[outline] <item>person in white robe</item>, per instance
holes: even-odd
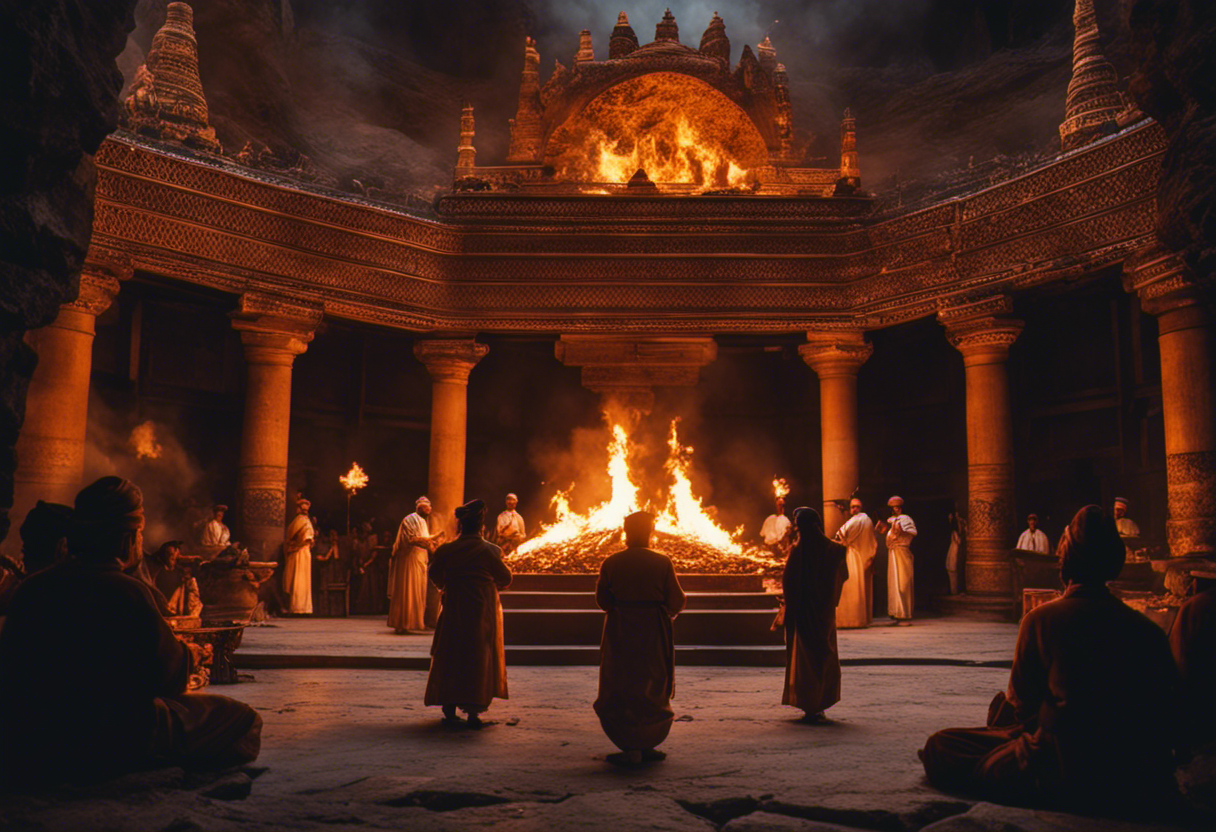
[[[505,498],[506,509],[498,515],[496,523],[496,541],[505,557],[514,551],[526,538],[526,526],[524,520],[517,510],[518,498],[514,493],[508,493]]]
[[[1037,514],[1032,513],[1027,516],[1027,529],[1022,532],[1016,544],[1017,549],[1046,555],[1050,554],[1050,544],[1046,535],[1038,526],[1039,519]]]
[[[1141,537],[1141,531],[1137,523],[1126,515],[1131,503],[1125,498],[1116,496],[1113,507],[1113,515],[1118,533],[1124,538],[1137,538]]]
[[[784,514],[785,498],[778,495],[775,500],[775,512],[764,519],[761,529],[760,534],[765,546],[775,557],[784,558],[788,556],[791,545],[791,520]]]
[[[292,614],[309,614],[313,613],[311,572],[312,546],[316,533],[309,518],[310,501],[302,498],[297,500],[297,513],[286,529],[284,545],[285,560],[284,565],[284,589],[289,598],[287,611]]]
[[[898,496],[892,496],[888,502],[892,516],[882,524],[888,553],[888,615],[896,625],[908,625],[913,615],[914,602],[913,587],[913,557],[910,546],[917,533],[915,524],[911,517],[903,513],[904,500]]]
[[[959,591],[958,567],[961,544],[966,532],[966,521],[958,512],[956,506],[949,516],[951,535],[945,559],[945,566],[949,582],[950,594],[955,596]]]
[[[877,541],[872,520],[864,510],[862,502],[857,498],[851,498],[849,508],[850,516],[836,533],[836,540],[845,545],[848,577],[843,586],[841,597],[836,609],[836,628],[859,628],[868,626],[872,616],[872,587],[873,577],[872,566],[877,550]]]
[[[201,545],[205,547],[213,547],[219,550],[226,548],[230,541],[230,530],[223,522],[228,506],[221,504],[216,504],[213,510],[213,517],[204,525],[200,540]]]
[[[388,592],[390,603],[387,624],[398,634],[427,630],[425,617],[427,606],[429,556],[444,536],[442,532],[432,538],[428,520],[432,507],[428,497],[417,498],[415,510],[401,521],[391,554]]]

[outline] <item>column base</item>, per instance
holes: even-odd
[[[998,596],[979,596],[963,593],[956,595],[948,595],[935,597],[932,607],[941,614],[974,619],[1010,622],[1017,620],[1014,602],[1010,599]]]

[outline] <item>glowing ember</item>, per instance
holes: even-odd
[[[367,485],[370,480],[358,463],[352,463],[352,468],[346,474],[339,477],[339,481],[350,494],[353,494],[363,487]]]
[[[148,420],[138,425],[132,430],[129,438],[130,444],[138,459],[159,459],[163,452],[163,446],[157,441],[155,426],[152,421]]]
[[[783,478],[774,478],[772,483],[774,491],[775,498],[783,498],[789,495],[790,489],[787,481]]]
[[[638,487],[630,475],[628,438],[623,425],[613,424],[607,470],[612,486],[610,499],[580,515],[570,509],[569,499],[572,488],[556,493],[551,503],[556,513],[556,520],[507,557],[512,570],[531,572],[596,572],[603,558],[622,547],[622,524],[625,516],[643,507],[638,504]],[[670,556],[679,572],[726,573],[757,573],[777,571],[783,565],[758,548],[737,542],[744,532],[742,528],[729,532],[717,523],[694,494],[689,476],[693,449],[679,443],[678,420],[672,421],[668,440],[669,456],[664,468],[670,479],[665,505],[656,513],[654,548]]]

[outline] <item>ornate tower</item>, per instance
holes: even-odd
[[[729,65],[730,53],[730,43],[726,34],[724,20],[715,12],[712,19],[701,40],[700,51],[708,57],[716,58],[725,65]]]
[[[655,42],[667,41],[679,43],[678,28],[676,21],[669,7],[665,13],[663,18],[656,26]]]
[[[540,161],[542,146],[542,129],[539,74],[539,56],[534,38],[527,37],[525,42],[524,61],[518,107],[516,117],[510,121],[510,142],[507,159],[508,163],[535,163]]]
[[[618,19],[611,36],[609,48],[609,58],[613,59],[625,56],[636,50],[639,46],[637,37],[630,25],[626,12],[622,11],[618,14]]]
[[[197,43],[193,26],[192,7],[182,1],[168,4],[166,22],[155,35],[144,65],[137,70],[135,82],[123,105],[122,118],[125,127],[139,133],[182,143],[203,150],[217,153],[222,150],[213,129],[209,124],[209,114],[198,71]]]
[[[757,47],[757,57],[761,67],[771,74],[775,72],[777,68],[777,54],[775,48],[772,44],[770,38],[766,35],[764,39]]]
[[[777,62],[774,74],[774,87],[776,103],[776,110],[775,123],[780,144],[780,154],[782,159],[788,160],[792,154],[793,140],[792,106],[786,69],[783,64]]]
[[[475,165],[476,150],[473,144],[475,132],[475,123],[472,103],[465,102],[463,109],[460,126],[460,136],[456,168],[456,177],[470,175]]]
[[[841,125],[841,179],[843,183],[855,189],[860,188],[860,180],[859,159],[856,147],[856,128],[855,119],[850,108],[845,108]]]
[[[591,33],[589,29],[585,29],[580,32],[580,43],[579,48],[574,58],[575,64],[594,61],[595,59]]]
[[[1060,128],[1062,150],[1067,151],[1084,145],[1116,129],[1116,119],[1124,105],[1123,97],[1117,90],[1117,74],[1112,64],[1107,61],[1100,50],[1100,37],[1093,0],[1076,0],[1074,14],[1075,36],[1073,54],[1073,72],[1067,93],[1065,118]]]

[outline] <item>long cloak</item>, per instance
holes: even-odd
[[[393,546],[388,592],[390,599],[388,625],[398,630],[422,630],[426,629],[425,616],[427,602],[429,557],[427,548],[412,541],[429,539],[429,527],[426,519],[416,512],[403,519]]]
[[[5,779],[105,777],[146,765],[187,762],[232,765],[256,759],[260,745],[261,717],[247,705],[219,695],[184,693],[192,664],[189,653],[158,612],[149,587],[120,571],[117,561],[104,565],[73,559],[30,577],[16,593],[0,638],[0,711],[9,716],[0,721],[0,758],[4,758]]]
[[[914,598],[913,556],[910,545],[917,532],[914,522],[907,514],[901,514],[890,519],[890,528],[886,537],[888,549],[888,615],[895,619],[904,620],[913,618]]]
[[[312,555],[311,546],[315,534],[309,518],[299,513],[288,526],[284,546],[285,557],[284,570],[284,588],[289,596],[289,612],[296,614],[311,614],[313,610],[312,601],[311,561]]]
[[[782,704],[798,707],[809,713],[821,712],[839,701],[841,676],[836,634],[836,609],[847,574],[845,546],[827,539],[820,533],[804,533],[787,560],[782,580],[785,603],[785,628],[787,665]]]
[[[1213,712],[1213,705],[1216,701],[1216,585],[1197,593],[1181,607],[1169,634],[1170,645],[1181,676],[1181,714],[1189,723],[1188,733],[1191,747],[1197,748],[1216,740],[1216,716]]]
[[[508,699],[500,591],[510,585],[511,573],[503,561],[500,548],[474,533],[463,534],[454,541],[439,546],[432,555],[428,572],[430,579],[442,592],[442,608],[436,627],[431,651],[432,659],[424,700],[426,705],[453,705],[483,711],[494,698]]]
[[[840,628],[858,628],[868,626],[872,618],[872,584],[873,576],[871,568],[877,549],[877,542],[873,529],[873,522],[865,512],[860,512],[848,519],[837,533],[841,541],[846,547],[847,579],[842,587],[841,598],[836,610],[836,626]]]
[[[628,548],[607,557],[602,565],[596,588],[597,605],[606,612],[600,651],[599,693],[593,707],[608,738],[622,750],[649,750],[662,743],[668,735],[674,715],[669,702],[674,693],[674,645],[672,620],[684,607],[686,600],[669,557],[645,548]]]

